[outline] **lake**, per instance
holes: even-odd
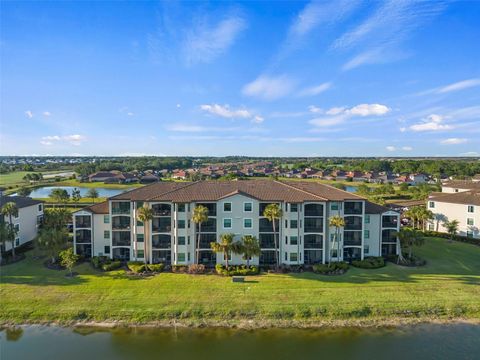
[[[355,186],[346,185],[345,187],[345,191],[353,193],[357,192],[358,188]]]
[[[33,198],[49,198],[50,193],[53,189],[58,188],[67,190],[70,195],[75,187],[70,186],[48,186],[44,187],[40,187],[33,190],[32,191],[29,196]],[[117,195],[126,191],[131,190],[131,188],[119,189],[102,188],[100,185],[99,187],[95,187],[99,194],[99,197],[109,197]],[[82,187],[76,187],[76,188],[80,190],[80,196],[85,197],[90,188]]]
[[[67,359],[71,360],[100,359],[172,359],[176,360],[209,359],[237,360],[252,359],[299,359],[303,360],[314,359],[363,359],[367,360],[384,359],[394,360],[417,359],[478,359],[480,352],[480,325],[460,324],[444,325],[432,324],[393,328],[367,329],[274,329],[242,330],[215,328],[192,329],[178,328],[161,329],[149,328],[118,328],[114,329],[68,328],[41,326],[30,326],[0,331],[0,353],[2,360],[19,359]]]

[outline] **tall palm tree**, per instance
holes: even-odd
[[[60,251],[66,247],[68,239],[68,233],[66,228],[45,227],[40,230],[40,231],[36,239],[36,245],[41,249],[45,251],[51,259],[51,263],[54,264]]]
[[[263,213],[263,216],[269,220],[272,224],[273,231],[274,235],[275,251],[276,267],[277,271],[279,267],[279,263],[278,238],[276,232],[276,220],[280,220],[283,216],[283,212],[279,205],[275,203],[266,206]]]
[[[144,225],[144,261],[147,265],[148,251],[149,233],[150,223],[153,219],[154,215],[153,211],[146,202],[143,206],[137,209],[137,220],[142,222]],[[135,248],[137,252],[137,245],[138,247],[137,241],[135,236]]]
[[[8,202],[2,207],[1,212],[3,216],[8,216],[9,220],[9,224],[8,227],[10,228],[8,232],[8,238],[11,243],[12,247],[12,258],[15,259],[15,239],[16,231],[13,222],[13,217],[17,217],[18,215],[18,209],[15,203],[13,202]]]
[[[397,231],[397,236],[400,242],[400,251],[398,259],[399,262],[404,262],[405,260],[401,253],[401,247],[407,247],[409,252],[408,258],[412,260],[413,252],[413,246],[421,246],[424,242],[424,238],[421,232],[415,229],[407,227],[403,227],[398,233]]]
[[[445,221],[443,225],[447,230],[448,234],[450,234],[450,240],[448,241],[453,241],[453,239],[457,232],[458,232],[459,222],[458,220],[453,220],[449,221]]]
[[[339,239],[340,235],[340,231],[345,225],[345,219],[338,215],[336,215],[329,218],[329,226],[335,228],[334,239],[334,245],[336,242],[337,246],[337,261],[339,261],[340,257],[340,243]]]
[[[198,264],[199,262],[199,252],[201,236],[201,228],[202,224],[208,221],[208,208],[202,205],[199,205],[194,208],[193,213],[192,219],[195,224],[198,224],[197,241],[195,252],[195,263]]]
[[[223,253],[226,265],[226,269],[229,270],[229,258],[232,253],[238,253],[242,250],[240,244],[236,243],[234,240],[235,235],[231,233],[221,234],[220,242],[211,242],[210,245],[214,253]]]
[[[240,253],[244,254],[243,255],[243,259],[247,261],[247,267],[251,266],[250,265],[250,258],[254,256],[260,256],[261,254],[261,250],[259,240],[254,236],[248,235],[246,235],[242,237],[242,241],[240,249]]]
[[[2,217],[2,219],[0,219],[0,244],[3,245],[15,238],[15,235],[14,228],[5,222]],[[2,260],[1,255],[3,255],[3,251],[0,255],[0,263],[1,263],[3,259]]]

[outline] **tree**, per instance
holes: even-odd
[[[68,200],[69,200],[70,196],[67,190],[59,188],[53,188],[49,195],[56,203],[62,203],[65,205]]]
[[[400,252],[398,260],[401,262],[405,261],[402,255],[401,251],[401,247],[405,247],[408,248],[409,255],[408,256],[411,261],[413,254],[413,246],[419,246],[423,245],[424,241],[423,234],[419,231],[413,228],[408,227],[404,227],[397,232],[397,236],[400,242]]]
[[[11,242],[13,238],[14,240],[15,238],[15,229],[9,224],[8,224],[0,219],[0,244],[4,245],[8,242]],[[0,263],[2,259],[3,258],[0,258]],[[0,256],[2,255],[1,253]]]
[[[251,266],[250,265],[250,259],[254,256],[260,256],[261,254],[261,250],[259,240],[254,236],[248,235],[246,235],[242,237],[242,241],[240,249],[240,253],[243,255],[243,259],[247,261],[247,267]]]
[[[418,209],[418,216],[420,221],[422,225],[422,229],[425,230],[426,230],[426,225],[429,221],[433,221],[435,218],[435,217],[434,213],[430,210],[427,209],[423,207]]]
[[[417,227],[417,225],[420,218],[420,214],[421,210],[420,207],[416,206],[412,207],[403,213],[403,216],[406,218],[410,219],[412,223],[412,226],[415,230]]]
[[[210,245],[214,253],[223,253],[226,264],[227,272],[229,268],[229,258],[232,253],[239,253],[241,250],[241,245],[237,242],[233,241],[235,236],[236,235],[229,233],[221,235],[220,242],[211,242]]]
[[[100,196],[99,195],[98,191],[94,188],[90,188],[86,194],[87,199],[88,198],[92,198],[93,202],[94,204],[96,199]]]
[[[329,226],[335,228],[334,239],[334,245],[336,242],[337,246],[337,261],[339,261],[340,257],[340,243],[339,239],[340,235],[340,231],[345,225],[345,221],[341,216],[337,215],[330,217],[329,222]]]
[[[81,198],[80,190],[78,188],[74,188],[72,191],[72,193],[71,197],[73,202],[77,205]]]
[[[56,263],[57,257],[60,251],[66,246],[68,239],[68,233],[66,228],[45,227],[40,230],[38,235],[36,239],[36,243],[39,248],[47,253],[51,260],[52,264]]]
[[[71,212],[67,209],[63,208],[52,208],[44,210],[44,216],[43,223],[46,228],[61,229],[65,229],[68,223],[72,220],[72,216]]]
[[[79,255],[76,255],[73,250],[71,247],[67,249],[60,252],[59,256],[60,260],[60,264],[68,269],[70,273],[70,277],[73,277],[73,273],[72,271],[73,267],[79,259]]]
[[[458,232],[459,222],[458,220],[452,220],[450,221],[445,221],[443,225],[447,230],[447,233],[450,234],[450,241],[453,241],[454,238],[457,232]]]
[[[10,241],[12,246],[12,258],[15,259],[15,240],[17,231],[13,223],[13,217],[18,217],[18,209],[15,203],[13,202],[8,202],[2,207],[1,212],[3,216],[7,216],[9,219],[8,229],[5,235],[7,236],[5,241]]]
[[[202,205],[199,205],[194,208],[192,219],[195,224],[198,224],[197,240],[195,257],[195,263],[198,264],[199,262],[199,252],[201,236],[201,228],[202,224],[208,221],[208,208]]]
[[[149,237],[150,221],[152,221],[154,216],[153,210],[149,207],[147,203],[146,202],[143,206],[137,209],[137,220],[142,222],[144,225],[144,233],[145,237],[144,242],[144,260],[145,264],[147,264],[147,260],[148,254],[147,250],[148,250],[147,246]],[[137,242],[135,239],[135,249],[137,249]]]
[[[272,224],[274,236],[275,248],[276,269],[278,270],[279,266],[279,262],[278,239],[276,232],[276,221],[281,219],[283,215],[283,211],[281,209],[278,204],[274,203],[266,206],[263,213],[263,216],[269,220]]]
[[[31,193],[31,189],[30,189],[26,187],[21,187],[17,192],[17,193],[19,196],[28,197]]]

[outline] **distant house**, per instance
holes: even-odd
[[[91,182],[104,182],[115,177],[117,174],[118,173],[110,172],[97,172],[88,176],[88,180]]]
[[[414,174],[410,174],[408,177],[408,178],[407,182],[412,185],[417,185],[427,183],[428,179],[428,176],[424,174],[416,173]]]
[[[140,177],[140,182],[143,183],[150,183],[157,182],[159,181],[159,177],[151,173],[147,174],[146,174]]]
[[[454,180],[444,183],[442,186],[442,192],[445,193],[455,193],[469,191],[469,190],[480,191],[480,182],[470,181],[458,180]]]
[[[181,180],[185,180],[187,178],[188,174],[186,171],[182,170],[174,170],[172,174],[172,178],[174,179]]]
[[[476,175],[472,177],[472,182],[479,183],[480,181],[480,174],[476,174]]]

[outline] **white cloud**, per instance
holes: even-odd
[[[454,145],[459,144],[466,143],[468,140],[464,138],[449,138],[444,140],[443,141],[442,139],[441,144],[448,145]]]
[[[241,129],[237,127],[211,127],[198,125],[184,124],[178,123],[180,124],[172,124],[167,126],[166,129],[170,131],[177,132],[191,132],[195,133],[200,132],[219,132],[226,131],[224,132],[232,131],[236,131]]]
[[[203,104],[205,105],[200,105],[200,109],[207,112],[221,117],[228,118],[251,118],[252,114],[248,110],[244,109],[231,109],[229,105],[209,104]]]
[[[410,146],[404,146],[403,145],[402,150],[407,151],[411,151],[414,149]]]
[[[391,152],[396,151],[396,147],[394,146],[386,146],[386,150]]]
[[[300,91],[299,96],[314,96],[326,91],[330,88],[331,88],[332,84],[331,82],[326,82],[319,85],[311,87],[306,88]]]
[[[78,146],[79,145],[84,141],[86,140],[86,137],[82,135],[75,134],[73,135],[68,135],[63,137],[63,141],[64,140],[70,143],[70,144]]]
[[[176,106],[177,108],[181,108],[181,104],[177,103]]]
[[[48,111],[44,111],[43,114],[46,118],[47,117],[51,116],[51,113]]]
[[[42,137],[40,143],[41,144],[46,146],[50,146],[57,142],[57,143],[63,141],[70,143],[70,144],[78,146],[79,145],[86,140],[86,137],[82,135],[74,134],[75,135],[57,136],[59,135],[46,136]]]
[[[261,116],[257,115],[253,117],[252,122],[259,124],[263,122],[264,120],[265,119]]]
[[[472,87],[480,86],[480,78],[475,78],[462,81],[460,81],[440,88],[435,92],[439,93],[445,93],[457,91],[465,89]]]
[[[384,105],[378,104],[360,104],[348,110],[352,115],[356,115],[364,117],[367,116],[378,116],[386,114],[391,111],[391,109]]]
[[[336,115],[340,114],[344,112],[346,108],[344,107],[333,107],[326,111],[326,114],[329,115]]]
[[[348,119],[354,117],[381,116],[385,115],[391,111],[391,109],[385,105],[379,104],[360,104],[351,108],[339,107],[333,107],[326,111],[327,116],[310,120],[310,124],[320,127],[325,127],[337,125],[343,123]]]
[[[134,116],[134,113],[132,112],[127,112],[127,115],[130,116]]]
[[[241,16],[231,16],[222,20],[214,26],[210,26],[204,23],[201,23],[193,27],[188,33],[183,46],[183,50],[188,63],[209,62],[226,51],[230,47],[231,47],[238,36],[247,26],[246,22]]]
[[[475,157],[480,156],[480,152],[472,151],[468,152],[462,153],[459,155],[464,156],[473,156]]]
[[[34,116],[32,111],[28,110],[26,112],[25,110],[25,115],[29,118],[31,119]]]
[[[310,105],[308,108],[308,110],[312,113],[323,113],[323,109],[313,105]]]
[[[245,85],[242,90],[243,94],[248,96],[257,97],[266,100],[274,100],[285,96],[291,93],[295,85],[296,81],[289,77],[285,75],[278,76],[274,77],[270,76],[262,75],[253,81]]]
[[[453,126],[446,124],[442,124],[444,117],[440,115],[436,114],[430,114],[427,118],[423,119],[421,123],[415,124],[410,126],[409,129],[416,132],[427,131],[442,131],[449,130],[453,129]]]

